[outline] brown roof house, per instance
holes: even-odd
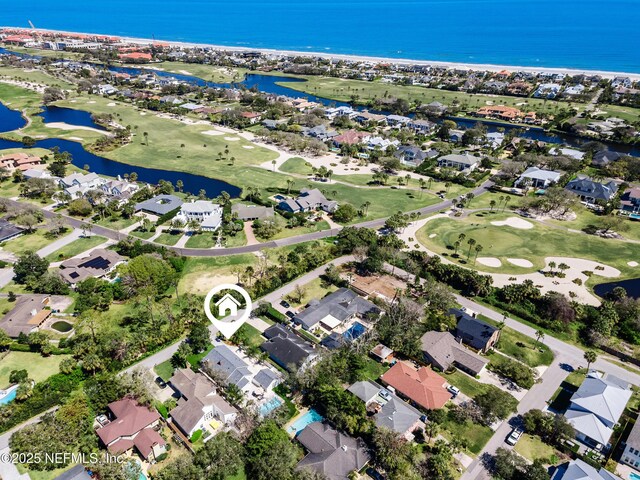
[[[133,399],[126,398],[108,404],[109,414],[109,420],[101,422],[101,427],[96,430],[102,444],[113,454],[121,454],[135,449],[145,460],[153,462],[160,455],[166,452],[166,442],[155,429],[159,424],[160,417],[158,413],[140,405]]]
[[[36,330],[48,319],[52,312],[49,306],[51,299],[49,295],[24,295],[17,298],[14,308],[5,315],[0,321],[0,328],[6,332],[11,338],[16,338],[22,333],[26,335]]]
[[[322,474],[329,480],[347,480],[351,472],[360,470],[369,462],[370,457],[364,442],[360,439],[355,439],[340,432],[321,422],[315,422],[310,424],[297,435],[297,439],[309,453],[298,463],[297,470],[308,469],[316,471]]]
[[[125,262],[125,258],[114,251],[100,248],[92,251],[87,257],[81,258],[72,258],[61,263],[60,270],[62,277],[69,283],[74,285],[81,281],[91,277],[101,278],[111,272],[121,263]]]
[[[439,409],[443,407],[450,399],[451,395],[444,386],[446,382],[444,378],[439,375],[429,368],[423,367],[416,369],[402,362],[398,362],[381,377],[382,382],[387,385],[394,388],[396,392],[412,401],[416,405],[428,410]]]
[[[467,349],[449,332],[441,332],[431,331],[424,334],[421,338],[422,349],[425,360],[433,366],[443,371],[447,370],[453,366],[461,369],[474,376],[479,374],[484,368],[489,361],[472,351]]]
[[[217,394],[214,383],[202,373],[196,373],[189,369],[178,369],[168,382],[180,396],[177,406],[169,413],[174,424],[189,438],[198,430],[205,430],[206,424],[212,422],[216,419],[226,425],[232,424],[237,416],[238,411]]]

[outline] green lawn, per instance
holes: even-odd
[[[45,380],[50,376],[59,372],[59,363],[70,356],[66,355],[53,355],[48,357],[44,357],[38,353],[24,352],[15,352],[11,351],[0,362],[0,388],[6,388],[9,384],[10,371],[25,369],[29,372],[29,377],[38,382]]]
[[[282,230],[268,240],[275,240],[316,232],[330,229],[330,226],[328,222],[323,220],[308,225],[310,226],[290,228],[286,226],[286,220],[279,215],[275,217],[277,223],[281,225]]]
[[[620,269],[623,276],[638,275],[627,264],[629,258],[640,258],[640,244],[579,234],[570,234],[564,231],[542,225],[538,222],[532,221],[533,229],[519,229],[508,226],[494,226],[491,222],[504,220],[514,215],[508,213],[478,217],[476,213],[465,218],[438,218],[427,223],[417,234],[418,241],[433,252],[450,256],[454,253],[453,246],[459,234],[464,233],[467,237],[459,250],[460,260],[466,259],[468,249],[467,240],[472,239],[485,248],[480,256],[498,257],[502,263],[502,267],[494,268],[477,263],[472,266],[478,270],[503,273],[525,273],[544,268],[544,258],[551,256],[562,256],[580,258],[596,261]],[[522,268],[509,263],[506,258],[520,258],[532,261],[534,268]]]
[[[556,454],[555,448],[545,443],[537,436],[532,436],[528,434],[523,434],[515,447],[515,451],[527,459],[533,461],[537,459],[548,460]]]
[[[329,293],[336,291],[337,289],[336,285],[331,284],[327,286],[323,286],[323,282],[321,278],[317,278],[306,284],[302,285],[304,293],[300,302],[296,302],[292,299],[288,297],[288,302],[295,308],[308,304],[311,299],[321,299]]]
[[[377,381],[390,367],[367,357],[363,368],[358,371],[360,380],[366,380]]]
[[[214,238],[214,233],[208,232],[199,232],[190,236],[185,245],[188,248],[211,248],[215,246],[217,238],[217,233]],[[165,235],[164,233],[160,236]]]
[[[107,239],[98,235],[92,235],[94,236],[78,238],[60,249],[45,257],[51,262],[61,261],[73,257],[99,245],[107,241]]]
[[[2,245],[3,249],[19,256],[29,250],[36,252],[47,245],[57,240],[59,238],[54,238],[47,235],[47,230],[43,229],[39,229],[34,232],[29,234],[25,234],[21,236],[6,242]]]
[[[479,454],[482,450],[484,446],[492,436],[493,432],[490,428],[480,424],[468,421],[463,424],[454,422],[448,418],[441,424],[445,431],[442,432],[444,437],[452,436],[466,440],[468,447],[467,446],[468,451],[475,455]]]
[[[152,237],[157,232],[146,232],[134,230],[135,231],[130,232],[129,235],[139,238],[144,239],[148,239]]]
[[[176,233],[171,233],[163,232],[153,241],[165,245],[172,246],[176,244],[184,234],[182,232]]]
[[[17,464],[16,467],[20,474],[28,473],[30,480],[54,480],[68,470],[74,467],[76,465],[71,465],[67,467],[60,468],[52,470],[32,470],[28,469],[25,465],[21,464]]]
[[[115,217],[109,217],[100,220],[96,222],[96,224],[114,230],[121,230],[126,228],[140,221],[139,217],[124,218],[117,216]]]
[[[307,175],[312,173],[312,166],[310,163],[299,157],[293,157],[284,162],[280,167],[279,170],[283,172],[303,175]]]
[[[527,336],[508,327],[504,327],[501,332],[497,348],[501,352],[514,358],[532,367],[536,367],[542,365],[550,365],[554,358],[553,353],[548,346],[543,343],[539,343]],[[496,325],[498,323],[480,314],[479,318],[492,325]]]
[[[236,333],[239,337],[243,339],[243,344],[250,347],[259,347],[266,339],[262,336],[261,332],[250,324],[244,323]]]
[[[477,395],[485,391],[487,387],[485,384],[479,382],[469,375],[457,369],[455,372],[442,374],[448,383],[459,388],[461,392],[470,397],[473,398]]]
[[[187,360],[192,367],[198,367],[200,363],[201,360],[213,349],[213,345],[209,344],[205,350],[199,353],[191,353],[193,354],[187,356]]]
[[[170,359],[166,361],[161,363],[155,366],[154,369],[155,373],[165,381],[165,382],[169,380],[173,374],[174,368],[172,364]]]
[[[179,291],[182,293],[186,292],[200,294],[205,294],[215,285],[221,283],[233,283],[237,282],[237,276],[233,273],[234,267],[243,270],[249,265],[253,266],[257,261],[257,257],[252,254],[241,254],[237,255],[214,257],[187,257],[179,285]]]

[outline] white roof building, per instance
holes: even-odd
[[[214,204],[209,201],[203,200],[197,200],[182,204],[181,209],[176,218],[186,223],[194,220],[201,224],[200,225],[202,230],[210,231],[214,231],[218,229],[222,222],[222,207],[218,204]]]

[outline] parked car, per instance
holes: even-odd
[[[507,438],[506,443],[512,446],[515,446],[518,441],[521,437],[523,433],[523,431],[517,428],[515,428]]]
[[[156,377],[155,382],[158,386],[159,388],[163,389],[167,387],[167,384],[160,376]]]
[[[460,392],[459,388],[456,387],[452,385],[450,385],[447,387],[447,391],[448,391],[453,395],[454,399]]]
[[[386,389],[381,389],[379,393],[380,397],[381,397],[385,400],[387,400],[387,401],[391,399],[391,393]]]
[[[290,317],[288,318],[293,319],[295,315],[291,310],[287,310],[285,313],[287,317]]]
[[[283,299],[280,303],[280,305],[284,307],[285,308],[290,308],[290,304],[284,300]]]

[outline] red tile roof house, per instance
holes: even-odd
[[[354,145],[362,143],[364,140],[370,136],[370,134],[366,132],[362,132],[353,130],[348,130],[342,134],[337,136],[332,139],[335,145],[339,147],[344,144],[347,145]]]
[[[402,362],[398,362],[380,378],[383,383],[394,388],[398,394],[409,399],[416,405],[427,410],[440,409],[450,400],[451,395],[444,386],[446,382],[444,378],[437,374],[432,370],[423,366],[418,370]]]
[[[133,399],[126,398],[109,404],[108,408],[111,413],[111,421],[95,431],[105,447],[113,454],[120,454],[131,451],[134,447],[145,460],[152,462],[160,455],[166,452],[166,442],[154,428],[158,426],[160,417],[158,413],[140,405]]]

